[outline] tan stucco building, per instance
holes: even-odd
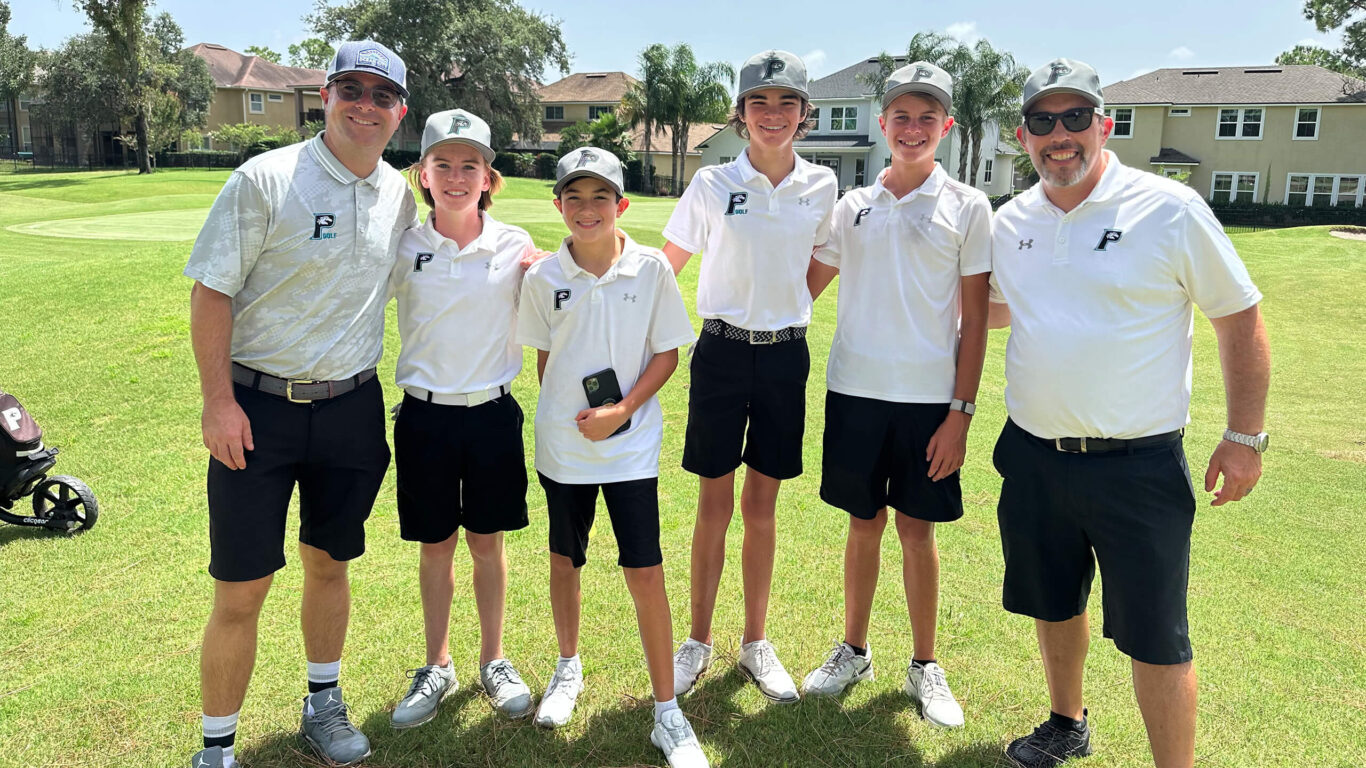
[[[1311,65],[1197,69],[1163,69],[1104,87],[1107,111],[1116,124],[1107,146],[1127,165],[1169,175],[1189,172],[1187,183],[1209,200],[1284,203],[1292,205],[1348,205],[1361,207],[1366,199],[1366,83]]]
[[[217,44],[199,43],[188,49],[207,63],[216,88],[203,131],[205,138],[202,147],[181,147],[213,149],[212,134],[218,127],[229,124],[250,123],[273,127],[301,129],[305,122],[324,120],[320,91],[326,77],[323,70],[283,66],[255,56],[240,53]]]

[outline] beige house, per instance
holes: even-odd
[[[1107,111],[1116,123],[1107,146],[1127,165],[1171,176],[1189,172],[1187,183],[1211,200],[1283,203],[1298,206],[1348,205],[1362,207],[1366,193],[1366,83],[1311,65],[1191,69],[1162,69],[1104,87]]]
[[[323,108],[319,91],[326,77],[323,70],[292,67],[275,64],[259,57],[240,53],[217,44],[201,43],[188,49],[207,63],[216,88],[204,130],[205,138],[202,147],[182,147],[212,149],[212,133],[221,125],[244,123],[298,129],[306,122],[323,120]]]
[[[542,138],[538,143],[515,139],[511,148],[515,151],[554,152],[558,149],[561,129],[578,122],[590,122],[605,113],[617,110],[628,90],[639,80],[624,72],[590,72],[573,74],[537,89],[542,112]],[[699,145],[722,126],[707,124],[691,127],[684,162],[684,182],[688,182],[703,162]],[[672,130],[665,128],[651,136],[649,157],[654,166],[656,176],[670,176],[672,167]],[[632,148],[642,161],[646,156],[644,131],[638,127],[632,134]]]
[[[0,100],[0,157],[11,158],[18,156],[29,157],[34,150],[33,129],[30,120],[30,110],[33,96],[27,94],[23,94],[9,101]]]

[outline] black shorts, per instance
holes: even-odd
[[[1029,434],[1008,420],[996,444],[993,461],[1004,481],[997,510],[1005,562],[1003,601],[1005,609],[1046,621],[1065,621],[1085,611],[1097,562],[1103,580],[1103,633],[1124,653],[1141,662],[1159,665],[1181,664],[1192,660],[1186,608],[1191,532],[1195,508],[1195,494],[1180,438],[1123,452],[1077,454],[1057,451],[1052,442]]]
[[[538,472],[539,481],[546,493],[549,522],[549,548],[551,552],[569,558],[576,568],[584,566],[590,531],[594,521],[598,492],[601,488],[619,550],[618,564],[625,568],[642,568],[662,564],[658,503],[658,478],[652,478],[601,484],[562,484]]]
[[[911,517],[932,522],[950,522],[963,516],[959,471],[935,483],[928,475],[929,463],[925,457],[929,441],[948,415],[948,404],[901,403],[827,392],[820,497],[827,503],[861,519],[871,519],[886,505]]]
[[[365,550],[365,525],[390,461],[382,389],[376,377],[347,394],[310,403],[298,403],[235,384],[234,395],[250,422],[255,449],[245,452],[246,469],[232,470],[210,457],[207,480],[211,547],[210,575],[221,581],[248,581],[264,577],[283,567],[286,517],[296,482],[300,501],[300,542],[325,551],[339,562],[359,557]]]
[[[460,527],[479,535],[522,529],[528,525],[526,494],[528,485],[523,440],[523,413],[511,393],[474,407],[433,404],[406,394],[393,430],[397,478],[397,504],[401,536],[404,540],[431,543],[445,542]]]
[[[706,478],[719,478],[737,469],[742,462],[759,472],[777,479],[790,479],[801,474],[806,408],[806,383],[811,362],[805,337],[767,345],[731,340],[706,332],[700,334],[690,365],[689,405],[682,468]]]

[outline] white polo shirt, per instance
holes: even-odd
[[[829,237],[814,258],[840,270],[837,323],[827,366],[827,386],[834,393],[906,403],[947,403],[953,398],[959,333],[961,277],[991,271],[990,203],[983,192],[951,179],[938,164],[923,184],[899,199],[884,186],[881,174],[874,185],[850,191],[836,205]]]
[[[521,259],[534,247],[526,230],[502,223],[482,211],[483,231],[463,249],[435,229],[433,215],[403,235],[389,283],[397,298],[401,347],[395,376],[400,387],[417,387],[440,394],[463,394],[479,392],[510,383],[520,371],[523,357],[521,347],[516,341],[517,303],[522,281]]]
[[[1069,214],[1050,203],[1038,184],[1001,208],[994,219],[993,300],[1004,300],[1011,309],[1012,327],[1006,354],[1006,403],[1009,416],[1023,429],[1043,438],[1070,437],[1134,438],[1177,430],[1188,424],[1192,374],[1193,305],[1214,319],[1253,307],[1262,297],[1216,218],[1196,191],[1174,181],[1124,166],[1107,150],[1108,166],[1092,194]]]
[[[327,149],[321,133],[309,141],[266,152],[244,163],[232,174],[218,196],[197,239],[183,274],[232,297],[233,326],[230,353],[234,361],[275,376],[296,379],[337,380],[375,366],[381,358],[386,287],[400,237],[418,221],[413,195],[402,175],[382,160],[367,178],[356,177]]]
[[[810,322],[812,302],[805,279],[813,248],[825,242],[839,185],[833,171],[796,157],[794,170],[776,187],[749,163],[747,148],[734,162],[699,169],[681,197],[663,233],[666,239],[689,253],[704,252],[698,282],[697,311],[703,319],[717,318],[747,330],[773,331],[792,326],[806,326]]]
[[[671,266],[659,250],[640,246],[625,236],[621,258],[600,279],[578,266],[563,243],[556,255],[538,261],[525,273],[517,332],[519,343],[549,352],[535,418],[536,469],[557,482],[571,484],[609,483],[657,477],[663,429],[662,410],[655,396],[633,413],[629,430],[601,441],[591,441],[579,433],[575,418],[588,404],[582,379],[609,367],[615,371],[623,396],[629,393],[653,355],[684,346],[695,339]]]

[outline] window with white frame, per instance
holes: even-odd
[[[590,105],[588,109],[588,117],[590,121],[595,120],[602,115],[614,112],[615,109],[614,105]]]
[[[1188,107],[1174,107],[1169,109],[1168,116],[1171,117],[1189,117],[1191,114],[1191,109]]]
[[[22,151],[27,152],[31,152],[32,148],[31,131],[30,126],[24,125],[26,126],[21,126],[21,141]]]
[[[733,162],[736,158],[732,156],[721,156],[717,159],[719,164],[725,164]]]
[[[819,130],[820,120],[820,108],[813,106],[810,111],[809,120],[813,126],[813,130]]]
[[[32,103],[32,96],[26,95],[20,95],[18,100],[19,104],[19,111],[28,111]]]
[[[1316,107],[1299,107],[1296,111],[1296,118],[1294,140],[1316,140],[1318,136],[1320,117],[1320,109]]]
[[[994,162],[991,158],[984,161],[983,183],[987,184],[991,183],[992,179]]]
[[[1215,172],[1212,177],[1210,197],[1211,202],[1255,202],[1258,186],[1258,172]]]
[[[248,93],[249,105],[249,112],[253,114],[259,114],[264,113],[264,95],[260,93]]]
[[[559,121],[564,120],[564,106],[546,106],[544,119],[550,121]]]
[[[1134,119],[1134,108],[1123,107],[1125,108],[1110,108],[1105,110],[1106,115],[1112,118],[1114,122],[1111,138],[1129,138],[1133,137]]]
[[[865,185],[866,165],[866,160],[863,158],[856,158],[855,163],[854,182],[854,186],[861,187]]]
[[[1286,203],[1293,206],[1325,207],[1329,206],[1362,207],[1366,200],[1366,175],[1296,174],[1288,174],[1287,184]]]
[[[857,129],[857,119],[858,107],[832,107],[830,119],[830,131],[853,131]]]
[[[282,94],[268,94],[268,101],[274,103],[278,103],[283,102],[283,98],[284,98]]]
[[[1262,136],[1262,125],[1264,113],[1263,108],[1224,108],[1219,110],[1219,115],[1216,135],[1216,139],[1251,139],[1260,140]]]

